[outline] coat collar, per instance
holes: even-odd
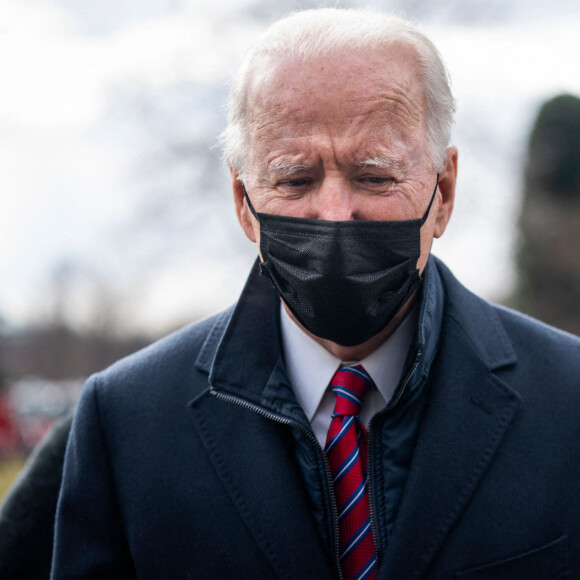
[[[263,390],[281,357],[279,322],[277,312],[279,301],[269,280],[259,274],[258,261],[253,266],[237,305],[218,318],[207,338],[196,361],[197,368],[208,373],[210,386],[218,390],[225,390],[234,395],[245,397],[259,405]]]
[[[306,429],[310,428],[308,419],[296,399],[285,368],[281,346],[279,314],[279,299],[269,279],[261,275],[257,260],[251,271],[243,291],[235,308],[218,317],[201,350],[196,362],[196,367],[208,373],[210,387],[215,393],[220,392],[242,399],[276,414],[299,423]]]
[[[433,258],[440,274],[445,288],[445,316],[448,321],[453,320],[461,328],[485,366],[491,371],[495,371],[503,367],[514,365],[518,361],[514,348],[494,308],[487,302],[478,297],[469,291],[458,282],[448,268],[439,259]]]
[[[237,305],[218,316],[196,360],[196,367],[210,374],[210,384],[217,388],[243,389],[247,393],[249,389],[254,399],[259,397],[262,389],[281,358],[279,322],[277,312],[279,300],[269,281],[259,274],[259,268],[257,260],[252,269]],[[428,268],[436,268],[445,286],[445,316],[448,321],[453,320],[460,326],[484,365],[491,371],[514,364],[516,360],[515,351],[496,314],[489,304],[472,294],[459,284],[445,265],[433,256],[429,261]],[[437,304],[427,296],[422,307],[421,320],[428,320],[434,317],[424,315],[427,309],[437,310]],[[424,328],[419,328],[421,337],[426,332]],[[441,293],[437,292],[432,294],[439,298]]]

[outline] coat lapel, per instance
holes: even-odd
[[[519,406],[520,397],[493,373],[498,368],[515,364],[514,351],[494,311],[487,304],[462,290],[455,297],[447,279],[447,304],[439,351],[427,386],[428,400],[418,437],[408,478],[388,547],[377,578],[392,580],[411,580],[423,577],[454,526],[460,518],[486,472],[490,467]]]
[[[295,452],[296,440],[291,427],[275,420],[308,422],[294,398],[282,369],[278,323],[276,313],[280,305],[270,282],[259,275],[256,264],[232,315],[218,320],[202,348],[196,362],[196,367],[209,374],[210,390],[190,403],[194,426],[214,467],[217,477],[229,496],[234,510],[245,528],[240,534],[240,543],[248,536],[260,547],[276,578],[301,579],[306,572],[310,577],[330,580],[333,576],[328,547],[324,543],[311,508],[312,504]],[[277,394],[275,403],[271,398],[272,393]],[[286,415],[280,415],[284,407]]]

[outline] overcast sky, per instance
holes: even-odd
[[[236,228],[226,171],[215,150],[207,154],[223,124],[227,80],[241,52],[276,13],[269,3],[247,0],[234,2],[150,0],[144,1],[0,0],[0,299],[0,316],[14,325],[29,321],[47,309],[46,296],[53,290],[55,269],[70,263],[88,272],[85,286],[79,274],[75,291],[69,295],[70,311],[81,322],[90,292],[105,286],[111,299],[122,303],[124,322],[138,328],[162,329],[183,320],[215,311],[235,300],[256,252]],[[467,286],[488,298],[500,300],[508,295],[513,281],[513,256],[523,160],[527,136],[541,101],[563,91],[580,93],[577,59],[580,52],[580,8],[561,1],[416,2],[381,2],[418,21],[439,48],[450,69],[458,107],[454,141],[460,152],[458,196],[454,218],[443,239],[435,243],[434,252],[445,260]],[[278,9],[300,7],[300,2],[284,2]]]

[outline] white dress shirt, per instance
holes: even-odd
[[[413,308],[410,313],[387,340],[373,352],[362,360],[355,363],[340,360],[328,351],[300,328],[281,305],[281,328],[286,367],[297,399],[304,411],[320,444],[324,448],[336,397],[328,385],[339,367],[351,364],[361,364],[372,378],[377,388],[373,388],[364,398],[361,411],[361,420],[367,427],[374,414],[381,410],[391,398],[401,378],[404,368],[404,364],[415,333],[417,321],[417,308]]]

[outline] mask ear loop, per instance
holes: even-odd
[[[420,226],[423,226],[426,221],[428,217],[437,191],[440,173],[437,174],[437,179],[433,193],[427,209],[425,213],[420,222]]]
[[[270,264],[268,259],[259,258],[259,264],[260,274],[268,277],[280,293],[279,287],[275,281],[275,278],[271,275],[270,270]],[[242,182],[243,189],[248,206],[252,214],[259,223],[260,221],[258,214],[255,210],[252,204],[246,189],[244,183]]]
[[[268,277],[274,284],[277,289],[278,287],[270,273],[269,264],[268,260],[263,260],[261,257],[259,261],[260,274]],[[242,185],[246,201],[251,212],[258,222],[260,221],[258,214],[255,210],[252,204],[244,184],[242,180]]]
[[[244,183],[242,181],[242,185],[246,200],[249,208],[252,214],[256,219],[259,223],[259,218],[258,214],[255,210],[251,202]]]

